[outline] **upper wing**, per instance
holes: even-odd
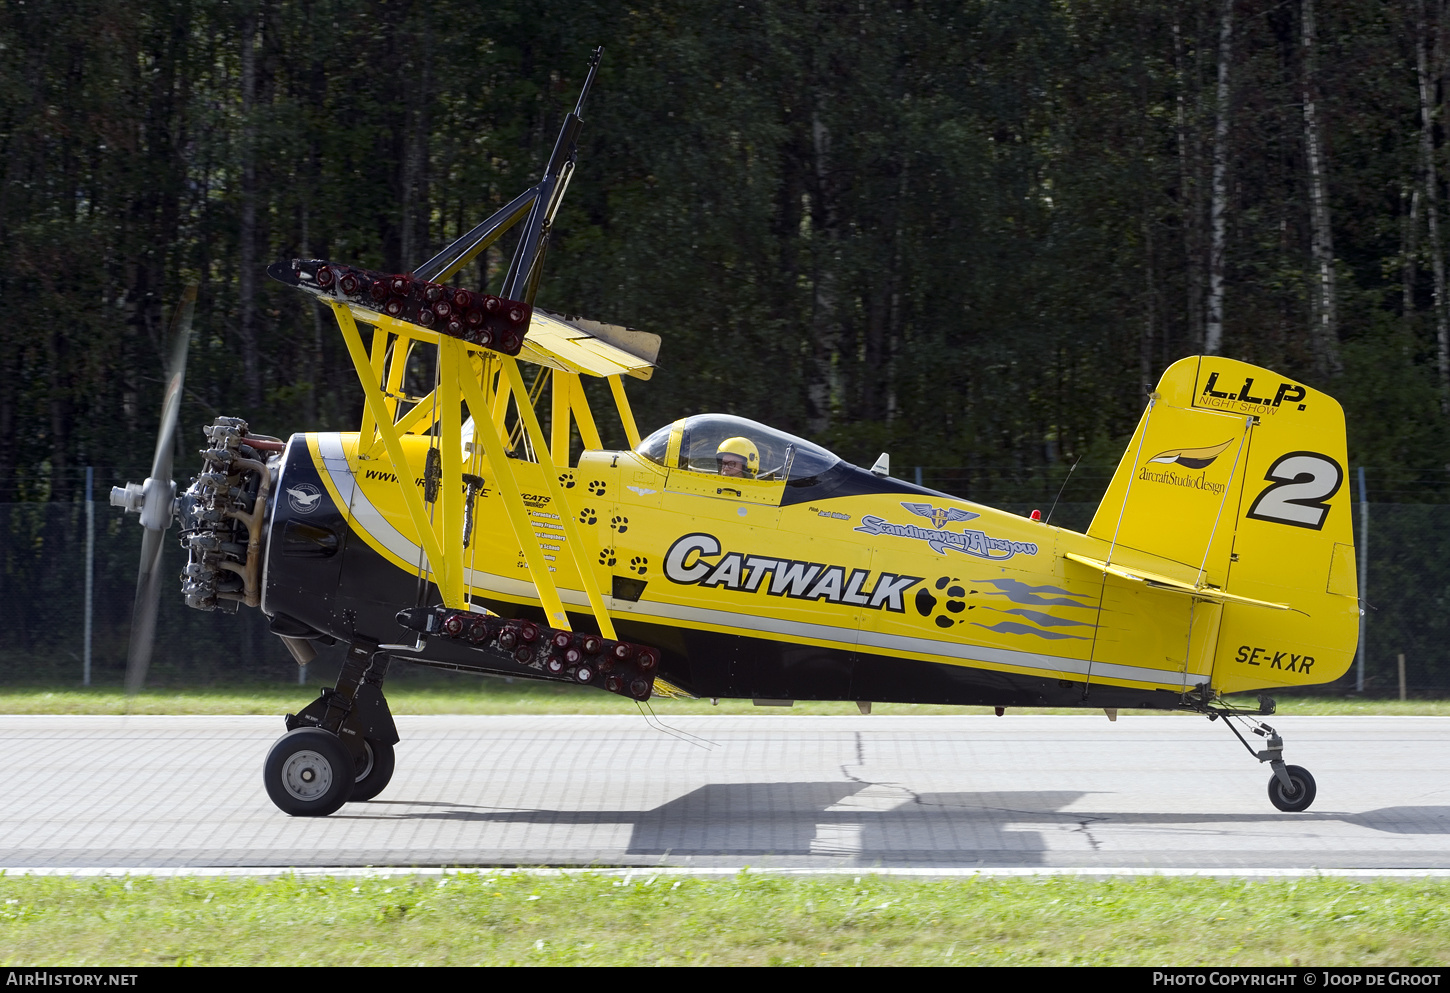
[[[536,308],[518,359],[564,371],[604,377],[622,374],[641,379],[650,379],[661,344],[659,335],[550,312]]]

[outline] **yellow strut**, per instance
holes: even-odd
[[[461,388],[464,400],[473,414],[475,423],[474,439],[483,444],[486,456],[497,478],[506,513],[513,527],[550,626],[570,630],[567,614],[551,576],[520,496],[518,486],[498,432],[490,429],[491,419],[478,413],[489,410],[480,383],[469,375],[461,374],[466,363],[450,359],[450,367],[459,373],[455,380]],[[444,338],[439,343],[440,350],[457,353],[467,349],[461,341]],[[560,513],[561,520],[567,520],[569,515]],[[582,576],[585,571],[581,563],[579,570]],[[576,561],[583,562],[577,554]]]
[[[532,404],[518,404],[521,418],[533,440],[539,462],[543,470],[543,477],[555,507],[561,508],[560,519],[570,546],[575,552],[575,559],[580,580],[604,638],[617,640],[609,615],[590,568],[583,558],[584,546],[572,513],[568,512],[557,470],[549,457],[545,438]],[[528,396],[517,363],[513,356],[501,355],[500,360],[507,380],[517,396]]]
[[[395,475],[406,507],[437,583],[449,608],[466,609],[461,593],[461,575],[457,582],[451,582],[446,573],[451,569],[462,569],[461,556],[451,559],[444,554],[410,474],[404,470],[408,465],[398,434],[388,414],[386,403],[373,372],[368,354],[364,351],[357,325],[346,304],[336,301],[328,301],[333,310],[362,386],[367,410],[396,468]],[[386,338],[386,328],[381,324],[375,328],[374,342]],[[452,590],[458,591],[457,599],[450,599]]]

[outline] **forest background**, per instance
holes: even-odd
[[[160,401],[168,312],[187,282],[201,285],[181,424],[233,413],[267,434],[355,426],[361,403],[340,339],[310,299],[263,277],[266,263],[300,255],[404,272],[536,181],[597,44],[605,50],[539,294],[543,306],[662,334],[661,369],[631,395],[644,432],[688,412],[731,411],[805,435],[864,466],[888,450],[899,476],[926,466],[926,482],[975,500],[1048,503],[1076,463],[1064,501],[1095,502],[1154,381],[1174,359],[1206,350],[1264,365],[1326,390],[1346,406],[1351,467],[1368,466],[1372,501],[1445,505],[1450,454],[1450,330],[1443,241],[1449,170],[1444,112],[1450,24],[1445,0],[947,0],[943,2],[496,0],[478,2],[5,0],[0,18],[0,504],[77,505],[89,465],[101,491],[148,467]],[[1450,551],[1424,541],[1450,522],[1413,516],[1393,540],[1418,558],[1395,562],[1418,598],[1420,658],[1445,655]],[[36,523],[3,549],[9,597],[50,557]],[[492,249],[459,282],[496,285],[505,256]],[[1450,659],[1429,663],[1435,679],[1450,685]]]

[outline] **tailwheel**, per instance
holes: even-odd
[[[318,728],[298,728],[282,736],[273,746],[264,765],[264,784],[269,796],[278,808],[292,816],[326,816],[338,810],[352,795],[357,772],[355,762],[345,746],[335,735]]]
[[[356,774],[350,798],[351,802],[367,801],[377,797],[388,785],[395,769],[395,757],[393,744],[375,739],[364,739],[364,754],[355,763]]]
[[[1274,728],[1259,720],[1257,716],[1275,713],[1274,700],[1260,695],[1257,713],[1225,705],[1209,706],[1207,698],[1196,706],[1213,722],[1221,718],[1252,756],[1262,763],[1269,763],[1274,772],[1267,786],[1270,802],[1280,811],[1299,812],[1307,809],[1316,798],[1317,788],[1313,776],[1303,767],[1285,764],[1283,760],[1284,741]],[[1236,726],[1235,722],[1243,722],[1251,733],[1265,740],[1265,748],[1256,751]]]
[[[1317,787],[1313,777],[1305,768],[1294,765],[1286,765],[1284,771],[1293,788],[1287,788],[1277,773],[1270,778],[1268,785],[1268,795],[1271,802],[1277,809],[1287,812],[1298,812],[1307,809],[1316,797]]]

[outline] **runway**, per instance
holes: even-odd
[[[382,796],[321,819],[287,817],[270,804],[261,783],[262,758],[283,729],[280,717],[0,717],[0,868],[116,867],[598,866],[1182,869],[1450,869],[1450,717],[1270,718],[1286,739],[1286,760],[1309,769],[1318,780],[1318,799],[1305,814],[1279,813],[1265,795],[1269,774],[1220,723],[1189,717],[1032,716],[1002,717],[798,717],[786,715],[662,718],[681,737],[651,727],[640,717],[399,717],[398,772]]]

